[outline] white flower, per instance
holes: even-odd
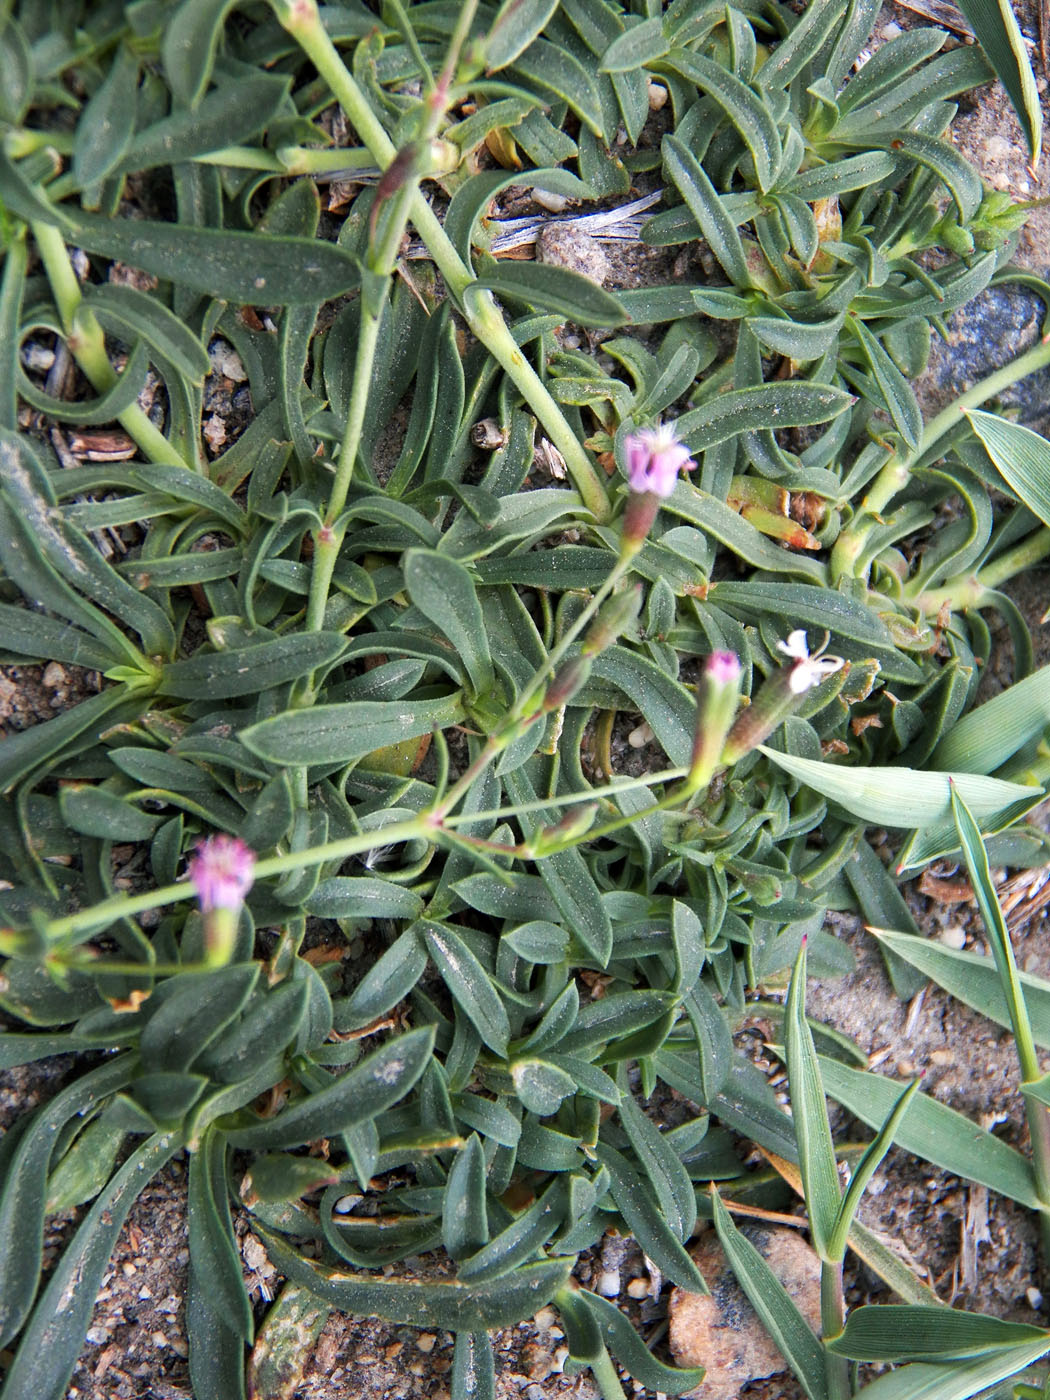
[[[824,648],[827,644],[827,634],[821,647],[812,657],[809,652],[806,632],[802,629],[796,629],[789,634],[787,641],[777,641],[777,649],[795,662],[790,672],[789,687],[794,695],[802,695],[826,677],[842,668],[845,663],[843,658],[824,655]]]

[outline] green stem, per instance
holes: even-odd
[[[841,1261],[833,1262],[822,1260],[820,1292],[821,1308],[821,1333],[825,1340],[838,1336],[842,1332],[845,1322],[845,1308],[843,1290]],[[826,1351],[825,1359],[829,1400],[849,1400],[850,1392],[848,1359]]]
[[[627,1400],[614,1365],[607,1351],[603,1345],[599,1356],[589,1363],[593,1375],[598,1384],[603,1400]]]
[[[266,858],[256,863],[254,872],[256,880],[347,858],[368,850],[421,837],[432,839],[439,828],[429,815],[424,814],[369,832],[365,832],[302,850]],[[194,886],[186,880],[135,895],[117,894],[90,908],[50,921],[46,928],[46,937],[55,942],[73,940],[100,931],[120,918],[132,917],[151,909],[164,907],[195,896]]]
[[[963,422],[965,410],[978,407],[1019,381],[1050,364],[1050,335],[1031,349],[986,377],[971,389],[961,395],[928,423],[917,447],[904,457],[893,454],[881,469],[850,527],[843,531],[833,548],[831,559],[831,573],[834,580],[853,576],[855,564],[863,553],[866,541],[879,515],[894,497],[907,483],[914,468],[934,452],[940,442]],[[986,587],[998,586],[988,581],[987,570],[983,580]],[[999,582],[1012,575],[1007,573],[1000,576]]]
[[[107,356],[103,331],[90,309],[83,306],[83,296],[63,237],[58,228],[38,221],[30,226],[45,269],[62,323],[67,345],[85,376],[98,393],[106,393],[117,381],[117,376]],[[186,462],[138,405],[133,404],[118,414],[118,420],[149,461],[197,470],[197,464]]]
[[[410,217],[442,275],[450,294],[457,300],[470,327],[517,386],[567,463],[567,469],[582,499],[599,523],[606,523],[612,512],[606,488],[591,460],[556,403],[515,342],[490,293],[476,288],[474,275],[459,254],[420,190],[416,189],[411,202]],[[356,132],[381,169],[386,169],[396,154],[395,147],[321,24],[314,0],[270,0],[281,23],[305,51],[341,105]]]
[[[532,723],[537,722],[537,716],[528,714],[536,695],[582,630],[593,617],[616,583],[630,567],[632,556],[621,556],[605,580],[544,662],[536,671],[504,718],[497,732],[489,736],[480,752],[446,793],[433,811],[437,820],[444,820],[487,766]]]
[[[926,616],[936,616],[945,603],[956,612],[980,608],[988,603],[989,595],[1018,574],[1032,567],[1050,554],[1050,528],[1042,526],[1013,548],[981,568],[980,572],[957,576],[948,581],[940,588],[920,593],[915,599],[915,604]]]

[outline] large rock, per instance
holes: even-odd
[[[742,1387],[752,1381],[788,1370],[787,1364],[736,1281],[713,1231],[707,1232],[690,1252],[711,1290],[710,1297],[675,1288],[669,1302],[669,1340],[676,1362],[683,1367],[704,1366],[707,1372],[703,1383],[689,1394],[697,1400],[736,1400]],[[820,1303],[820,1268],[817,1256],[795,1231],[745,1225],[742,1232],[759,1251],[815,1331],[819,1331]]]

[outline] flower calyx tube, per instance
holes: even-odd
[[[209,966],[218,967],[228,963],[232,957],[240,911],[253,882],[256,857],[254,851],[238,838],[218,833],[199,843],[188,864],[188,877],[196,892],[204,924],[205,946],[205,961]]]
[[[742,667],[737,654],[727,651],[715,651],[706,659],[697,689],[696,725],[690,767],[686,780],[687,787],[693,792],[707,787],[715,773],[722,765],[722,754],[737,711],[741,687]]]
[[[621,529],[621,556],[629,557],[639,551],[648,535],[662,502],[672,495],[681,470],[692,471],[697,467],[687,447],[678,440],[673,424],[663,424],[654,428],[642,429],[625,437],[624,446],[629,493]]]
[[[805,630],[797,629],[790,633],[788,639],[777,643],[777,649],[791,661],[790,665],[780,667],[766,678],[749,707],[740,713],[729,732],[722,754],[722,764],[729,766],[736,763],[769,737],[797,708],[808,691],[828,676],[841,669],[845,663],[842,658],[824,655],[823,648],[810,655]]]

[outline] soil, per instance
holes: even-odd
[[[909,1078],[923,1071],[924,1089],[1021,1147],[1025,1136],[1012,1037],[930,986],[907,1006],[892,991],[875,943],[853,918],[829,915],[835,931],[855,952],[858,967],[850,976],[810,987],[809,1013],[850,1035],[883,1073]],[[874,1179],[860,1213],[865,1223],[906,1253],[944,1300],[1012,1319],[1046,1325],[1032,1220],[1021,1208],[893,1150]],[[185,1216],[185,1162],[175,1159],[137,1200],[110,1264],[69,1396],[99,1400],[190,1400],[183,1311],[188,1256]],[[448,1397],[452,1338],[333,1313],[321,1332],[293,1400],[399,1400],[403,1397]],[[1000,346],[1003,360],[1038,338],[1043,312],[1040,303],[1023,293],[993,293],[950,322],[948,343],[936,346],[922,401],[930,413],[991,368],[989,347]],[[598,1392],[589,1375],[566,1375],[564,1340],[553,1309],[497,1336],[498,1400],[594,1400]],[[984,89],[955,122],[953,138],[993,186],[1032,200],[1050,195],[1050,160],[1031,172],[1018,124],[1000,89]],[[96,675],[59,667],[0,667],[0,734],[43,720],[99,685]],[[0,1074],[0,1127],[58,1089],[73,1065],[66,1057]],[[972,904],[940,904],[912,886],[906,891],[924,933],[980,950],[983,936]],[[622,1301],[666,1360],[666,1297],[637,1301],[646,1261],[630,1242],[619,1264]],[[669,280],[666,252],[614,246],[606,285],[620,287]],[[242,1253],[259,1323],[281,1282],[242,1219]],[[209,405],[216,448],[220,433],[240,431],[244,406],[237,382],[218,365]],[[1050,270],[1050,210],[1036,209],[1021,237],[1016,262],[1046,275]],[[1040,911],[1017,931],[1018,961],[1028,969],[1050,977],[1044,913]],[[1050,645],[1036,626],[1045,608],[1047,573],[1038,570],[1024,578],[1015,596],[1035,630],[1038,660],[1050,660]],[[1026,383],[1014,399],[1024,420],[1045,428],[1050,383]],[[741,1400],[801,1400],[802,1392],[787,1375],[746,1386]],[[885,7],[880,22],[883,39],[900,27],[930,22],[917,2]],[[849,1276],[848,1301],[887,1300],[879,1282],[860,1268]],[[45,1247],[51,1258],[69,1235],[76,1212],[51,1219]],[[1017,6],[1029,36],[1037,35],[1036,0]],[[585,1284],[610,1260],[584,1257],[578,1273]],[[628,1394],[647,1394],[625,1380]]]

